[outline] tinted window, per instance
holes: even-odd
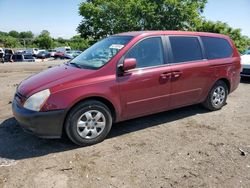
[[[161,37],[152,37],[154,38],[149,38],[145,39],[137,44],[126,54],[125,58],[135,58],[137,61],[137,68],[153,66],[161,65],[164,64],[163,55],[163,50]]]
[[[207,37],[201,37],[202,41],[206,51],[207,57],[209,59],[215,59],[222,58],[226,58],[231,56],[233,51],[231,46],[230,45],[227,40],[221,38]]]
[[[200,44],[198,38],[194,37],[169,37],[171,44],[172,51],[173,55],[173,59],[174,63],[179,62],[192,61],[199,60],[203,59]]]

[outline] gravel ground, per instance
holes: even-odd
[[[229,96],[227,105],[222,110],[214,112],[208,112],[199,105],[196,105],[161,113],[120,123],[114,125],[107,139],[99,144],[88,147],[77,147],[67,139],[46,140],[24,133],[13,118],[11,110],[11,103],[17,84],[25,78],[35,73],[61,63],[62,61],[27,63],[0,64],[0,184],[0,188],[17,187],[37,187],[41,188],[58,187],[180,187],[250,187],[250,116],[249,112],[250,98],[250,79],[243,79],[238,89]]]

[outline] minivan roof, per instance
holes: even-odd
[[[182,35],[199,36],[206,36],[213,37],[226,38],[228,39],[229,37],[225,35],[221,34],[205,32],[200,32],[182,31],[175,31],[167,30],[165,31],[135,31],[122,33],[115,35],[118,36],[133,36],[133,37],[141,35],[147,36],[156,35]]]

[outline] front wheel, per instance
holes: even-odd
[[[203,104],[206,108],[212,111],[218,110],[222,108],[225,104],[227,99],[228,92],[228,88],[225,82],[221,81],[217,81],[209,93],[206,99]]]
[[[81,146],[85,146],[95,144],[100,142],[103,141],[109,132],[111,128],[112,124],[112,117],[110,111],[107,106],[102,103],[98,101],[92,100],[90,100],[85,102],[81,103],[71,110],[68,116],[67,117],[65,124],[65,130],[67,135],[70,139],[72,141],[76,144]]]

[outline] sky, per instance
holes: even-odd
[[[203,16],[208,20],[217,21],[222,21],[228,23],[231,27],[235,28],[239,28],[242,30],[242,34],[247,36],[250,37],[250,20],[249,22],[250,16],[250,0],[208,0],[208,2],[206,5]]]
[[[79,15],[78,9],[79,5],[84,0],[0,0],[0,31],[3,31],[7,32],[11,30],[24,31],[32,31],[36,36],[43,30],[48,30],[54,38],[58,37],[69,38],[77,34],[76,29],[82,19]],[[203,15],[207,20],[227,22],[231,27],[235,28],[239,28],[242,30],[242,34],[246,35],[250,37],[250,24],[249,20],[250,16],[250,0],[208,0]]]
[[[37,35],[43,30],[48,30],[54,38],[58,37],[69,38],[77,34],[76,29],[82,19],[79,15],[78,9],[79,5],[83,0],[0,0],[0,31],[8,31],[12,30],[23,31],[31,31]]]

